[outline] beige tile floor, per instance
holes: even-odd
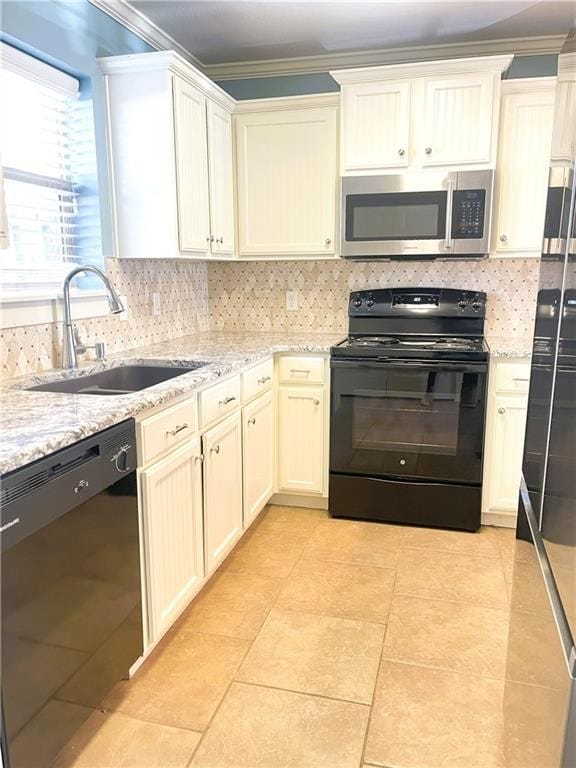
[[[57,758],[56,768],[316,768],[503,768],[501,710],[514,532],[485,528],[474,534],[335,520],[322,511],[270,506],[132,680],[122,682],[110,693]]]

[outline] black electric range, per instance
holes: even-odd
[[[488,348],[483,336],[486,300],[484,292],[433,288],[396,288],[352,292],[349,303],[349,336],[331,349],[330,512],[332,516],[477,530],[480,524],[484,422],[486,401]]]

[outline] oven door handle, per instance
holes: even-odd
[[[406,361],[381,358],[378,358],[370,361],[354,359],[332,359],[330,364],[332,368],[351,369],[365,368],[376,369],[396,368],[403,369],[461,372],[466,373],[480,373],[487,372],[489,366],[484,362],[471,363],[440,361]]]

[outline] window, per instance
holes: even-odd
[[[76,79],[12,47],[2,44],[0,157],[2,162],[5,214],[7,221],[7,247],[0,252],[2,295],[29,293],[53,293],[73,264],[79,260],[79,186],[75,172],[76,156],[75,116],[78,103],[79,84]]]

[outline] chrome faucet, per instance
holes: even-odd
[[[100,277],[107,291],[107,297],[110,309],[113,314],[118,314],[124,311],[124,307],[114,287],[104,272],[92,265],[80,265],[71,270],[64,280],[63,287],[64,320],[62,364],[63,368],[74,369],[78,366],[77,355],[85,353],[87,348],[81,341],[77,328],[73,325],[71,317],[71,308],[70,285],[73,278],[82,273],[91,272]]]

